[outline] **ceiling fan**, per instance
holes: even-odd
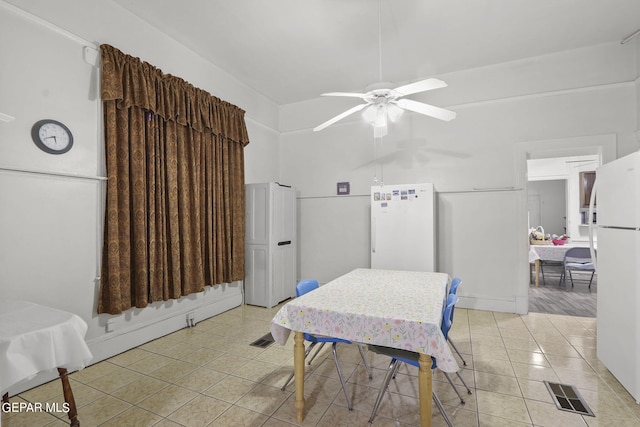
[[[409,99],[403,98],[406,96],[448,86],[444,81],[434,78],[429,78],[420,81],[396,87],[390,83],[382,82],[368,86],[365,93],[339,92],[322,93],[321,96],[332,96],[361,98],[364,102],[332,118],[313,129],[315,131],[320,131],[346,117],[366,108],[363,114],[365,119],[373,124],[375,138],[381,137],[387,134],[387,118],[394,121],[401,115],[403,111],[407,110],[449,122],[457,116],[455,112]],[[380,80],[382,80],[381,25],[380,0],[378,0],[379,49],[379,70]]]

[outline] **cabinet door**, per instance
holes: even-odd
[[[273,239],[277,242],[290,241],[294,243],[296,231],[296,209],[295,190],[291,188],[276,186],[272,193],[272,232]]]
[[[270,307],[269,302],[270,297],[269,280],[270,271],[268,267],[269,259],[268,246],[264,245],[247,245],[245,251],[245,278],[244,282],[245,298],[245,303],[247,304]]]
[[[295,296],[296,276],[296,253],[297,249],[296,234],[296,202],[294,189],[275,185],[272,195],[272,262],[273,298],[272,302],[274,305],[284,300]]]
[[[273,293],[270,305],[275,305],[284,300],[295,297],[296,276],[295,255],[295,247],[291,245],[277,247],[272,253],[272,260],[273,266],[272,273]]]
[[[245,212],[246,224],[246,240],[245,244],[252,245],[268,244],[269,240],[269,208],[270,200],[268,184],[250,184],[246,186],[246,208]]]

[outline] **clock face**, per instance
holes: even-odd
[[[37,146],[44,151],[51,154],[60,154],[65,153],[70,150],[73,144],[73,137],[71,131],[63,124],[54,120],[41,120],[34,124],[32,128],[32,139]]]

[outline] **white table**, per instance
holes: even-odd
[[[69,407],[69,416],[72,426],[79,426],[73,395],[67,376],[68,371],[82,369],[93,357],[84,339],[87,328],[86,322],[75,314],[24,301],[1,300],[0,305],[0,390],[4,392],[14,385],[32,378],[41,372],[57,370],[62,383],[65,400]],[[8,392],[3,398],[8,400]]]
[[[419,382],[421,426],[431,426],[432,386],[431,355],[438,359],[438,368],[446,372],[456,372],[459,367],[440,329],[449,276],[443,273],[395,271],[387,270],[356,269],[284,305],[271,321],[271,332],[276,342],[284,346],[291,331],[295,331],[294,342],[294,364],[298,423],[304,420],[304,332],[346,339],[355,342],[409,350],[421,353],[420,357]]]

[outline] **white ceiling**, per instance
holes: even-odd
[[[381,81],[405,83],[449,72],[604,43],[620,41],[640,28],[640,0],[380,0],[382,31],[382,80],[379,76],[378,21],[378,0],[113,0],[166,33],[252,88],[281,105],[317,97],[320,93],[332,91],[362,91],[369,84]]]

